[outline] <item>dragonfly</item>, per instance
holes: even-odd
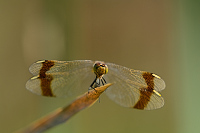
[[[131,69],[123,66],[112,63],[102,61],[80,60],[68,61],[46,60],[38,61],[34,63],[30,66],[29,70],[34,76],[26,82],[26,88],[33,93],[44,96],[53,97],[65,97],[78,96],[87,91],[84,88],[94,89],[107,83],[113,83],[113,85],[106,89],[105,94],[112,100],[121,106],[126,107],[144,110],[151,110],[161,108],[164,104],[164,100],[159,92],[165,89],[165,83],[163,79],[157,75],[149,72]]]

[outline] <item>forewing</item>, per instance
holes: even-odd
[[[95,62],[88,60],[65,61],[48,60],[44,60],[46,61],[40,61],[33,64],[32,64],[30,68],[29,67],[30,72],[35,76],[26,82],[26,88],[32,92],[37,94],[40,95],[58,97],[64,97],[77,96],[85,92],[87,92],[90,85],[94,79],[95,77],[94,73],[92,72],[93,64]]]
[[[154,74],[147,72],[136,70],[131,69],[118,65],[110,63],[106,63],[108,67],[108,73],[104,76],[105,80],[109,83],[114,83],[113,85],[106,90],[106,93],[110,99],[111,99],[122,106],[127,107],[131,107],[139,109],[144,109],[149,110],[159,108],[163,106],[164,105],[164,101],[160,94],[156,91],[162,91],[165,87],[165,82],[158,76]]]

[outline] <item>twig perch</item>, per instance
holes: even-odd
[[[65,122],[74,115],[78,112],[85,108],[90,106],[94,103],[96,102],[99,97],[108,87],[112,85],[113,84],[106,84],[106,85],[99,87],[95,88],[95,90],[93,89],[90,91],[85,93],[85,94],[78,98],[69,105],[66,107],[57,109],[52,113],[42,118],[31,124],[27,127],[21,131],[16,132],[19,133],[40,133],[44,131],[61,123]]]

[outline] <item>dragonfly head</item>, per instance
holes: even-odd
[[[108,68],[106,64],[101,62],[95,62],[94,67],[93,65],[93,70],[96,75],[98,78],[101,77],[108,72]]]

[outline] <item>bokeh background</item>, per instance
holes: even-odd
[[[104,95],[101,96],[101,102],[95,104],[91,107],[80,112],[67,122],[47,131],[47,133],[63,133],[67,132],[74,133],[131,133],[135,132],[144,133],[196,133],[200,132],[199,119],[200,121],[200,90],[199,86],[200,76],[200,72],[199,68],[200,64],[200,18],[199,14],[200,10],[200,1],[190,0],[83,0],[61,0],[57,1],[51,0],[0,0],[0,108],[0,133],[7,133],[13,132],[23,127],[58,108],[66,105],[66,100],[61,98],[48,98],[35,95],[25,89],[25,83],[31,76],[28,70],[29,66],[34,62],[38,60],[48,59],[65,60],[78,60],[82,59],[99,60],[116,63],[130,68],[148,71],[155,73],[162,77],[166,83],[166,89],[161,93],[165,100],[165,104],[163,108],[157,110],[147,111],[125,108],[121,107],[110,100]]]

